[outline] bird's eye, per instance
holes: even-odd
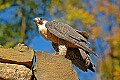
[[[42,18],[39,19],[42,20]]]

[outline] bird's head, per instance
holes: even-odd
[[[37,26],[41,26],[45,24],[47,23],[45,22],[48,22],[45,18],[41,17],[37,17],[32,20],[36,23]]]

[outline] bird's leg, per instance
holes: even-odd
[[[61,45],[63,44],[59,42],[59,44],[53,43],[52,41],[52,45],[55,51],[56,51],[56,55],[59,55],[57,54],[62,55],[66,55],[66,53],[67,49],[65,45]]]
[[[52,42],[52,46],[56,52],[55,53],[57,56],[59,53],[58,44]]]

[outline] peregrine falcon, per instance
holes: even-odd
[[[73,64],[79,68],[84,71],[88,71],[86,70],[89,69],[94,72],[95,70],[94,71],[94,66],[90,58],[89,53],[93,54],[93,55],[97,56],[97,54],[85,43],[89,43],[88,41],[89,35],[88,33],[84,31],[80,31],[72,28],[72,27],[67,24],[61,22],[53,21],[49,21],[42,17],[38,17],[34,18],[34,20],[35,24],[36,22],[36,26],[37,26],[39,31],[42,36],[43,37],[47,40],[51,41],[52,43],[53,48],[60,54],[58,55],[64,55],[66,58],[71,60]]]

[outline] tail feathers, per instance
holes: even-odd
[[[76,60],[72,60],[72,63],[80,69],[85,72],[87,72],[87,66],[84,65],[86,64],[82,61],[78,59],[74,59]]]
[[[90,60],[89,52],[85,51],[81,49],[75,48],[69,48],[68,47],[67,52],[65,57],[70,60],[71,60],[73,64],[83,71],[86,72],[87,72],[88,69],[94,72],[95,72],[95,68],[94,63],[93,65],[91,58]],[[58,44],[52,43],[54,49],[58,52],[59,51],[58,48]]]
[[[92,71],[95,72],[94,66],[90,58],[89,54],[81,49],[75,48],[68,48],[67,53],[65,57],[68,59],[72,61],[72,63],[80,69],[85,72],[87,72],[87,68],[88,69]]]
[[[95,65],[92,64],[92,63],[88,66],[88,70],[89,69],[94,72],[95,72]]]

